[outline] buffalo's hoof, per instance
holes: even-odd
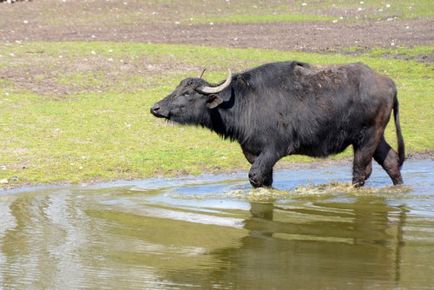
[[[249,176],[249,181],[252,186],[256,188],[264,186],[262,178],[261,179],[259,175],[258,177],[258,174],[250,172],[248,178]]]
[[[400,185],[404,184],[402,177],[400,177],[392,179],[394,185]]]
[[[271,187],[272,185],[272,176],[268,177],[264,177],[254,172],[250,172],[249,175],[249,181],[252,186],[256,188],[261,187]]]
[[[365,182],[363,181],[353,181],[353,185],[356,189],[357,188],[363,187]]]

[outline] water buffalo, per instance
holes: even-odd
[[[287,155],[298,154],[316,157],[324,157],[341,152],[352,144],[354,153],[352,184],[357,187],[363,185],[372,172],[372,157],[385,169],[395,185],[403,183],[400,170],[404,160],[404,144],[399,121],[399,109],[396,87],[391,79],[377,73],[362,63],[358,63],[318,67],[305,63],[292,61],[270,63],[233,75],[229,72],[227,79],[219,85],[212,85],[200,77],[184,79],[172,93],[151,108],[151,112],[154,116],[182,124],[193,124],[208,128],[225,138],[238,141],[246,158],[252,165],[249,174],[249,180],[253,187],[272,186],[273,167],[278,160]],[[393,110],[396,129],[398,153],[385,141],[384,131]]]

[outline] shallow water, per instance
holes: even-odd
[[[354,190],[347,183],[351,179],[350,165],[339,165],[316,169],[279,170],[275,175],[275,190],[252,190],[247,182],[246,173],[124,182],[86,186],[61,186],[0,192],[0,288],[49,288],[64,289],[87,288],[138,288],[177,289],[181,288],[276,289],[434,289],[434,160],[406,161],[402,174],[407,185],[403,187],[390,187],[390,180],[379,167],[375,167],[366,189]]]

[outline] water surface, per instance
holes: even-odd
[[[246,173],[123,182],[85,186],[81,185],[48,187],[0,192],[0,288],[52,288],[61,289],[94,288],[118,289],[125,288],[189,289],[193,288],[256,289],[434,289],[434,160],[414,161],[405,162],[403,173],[406,187],[390,187],[391,181],[380,168],[376,167],[365,189],[355,191],[348,183],[351,178],[351,165],[336,165],[329,167],[279,170],[275,175],[275,190],[252,190],[247,182]]]

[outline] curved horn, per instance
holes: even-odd
[[[197,92],[198,91],[205,94],[213,94],[218,93],[222,91],[229,86],[232,80],[232,74],[229,68],[228,70],[228,76],[224,83],[218,86],[214,87],[207,86],[203,86],[199,88],[197,88]]]

